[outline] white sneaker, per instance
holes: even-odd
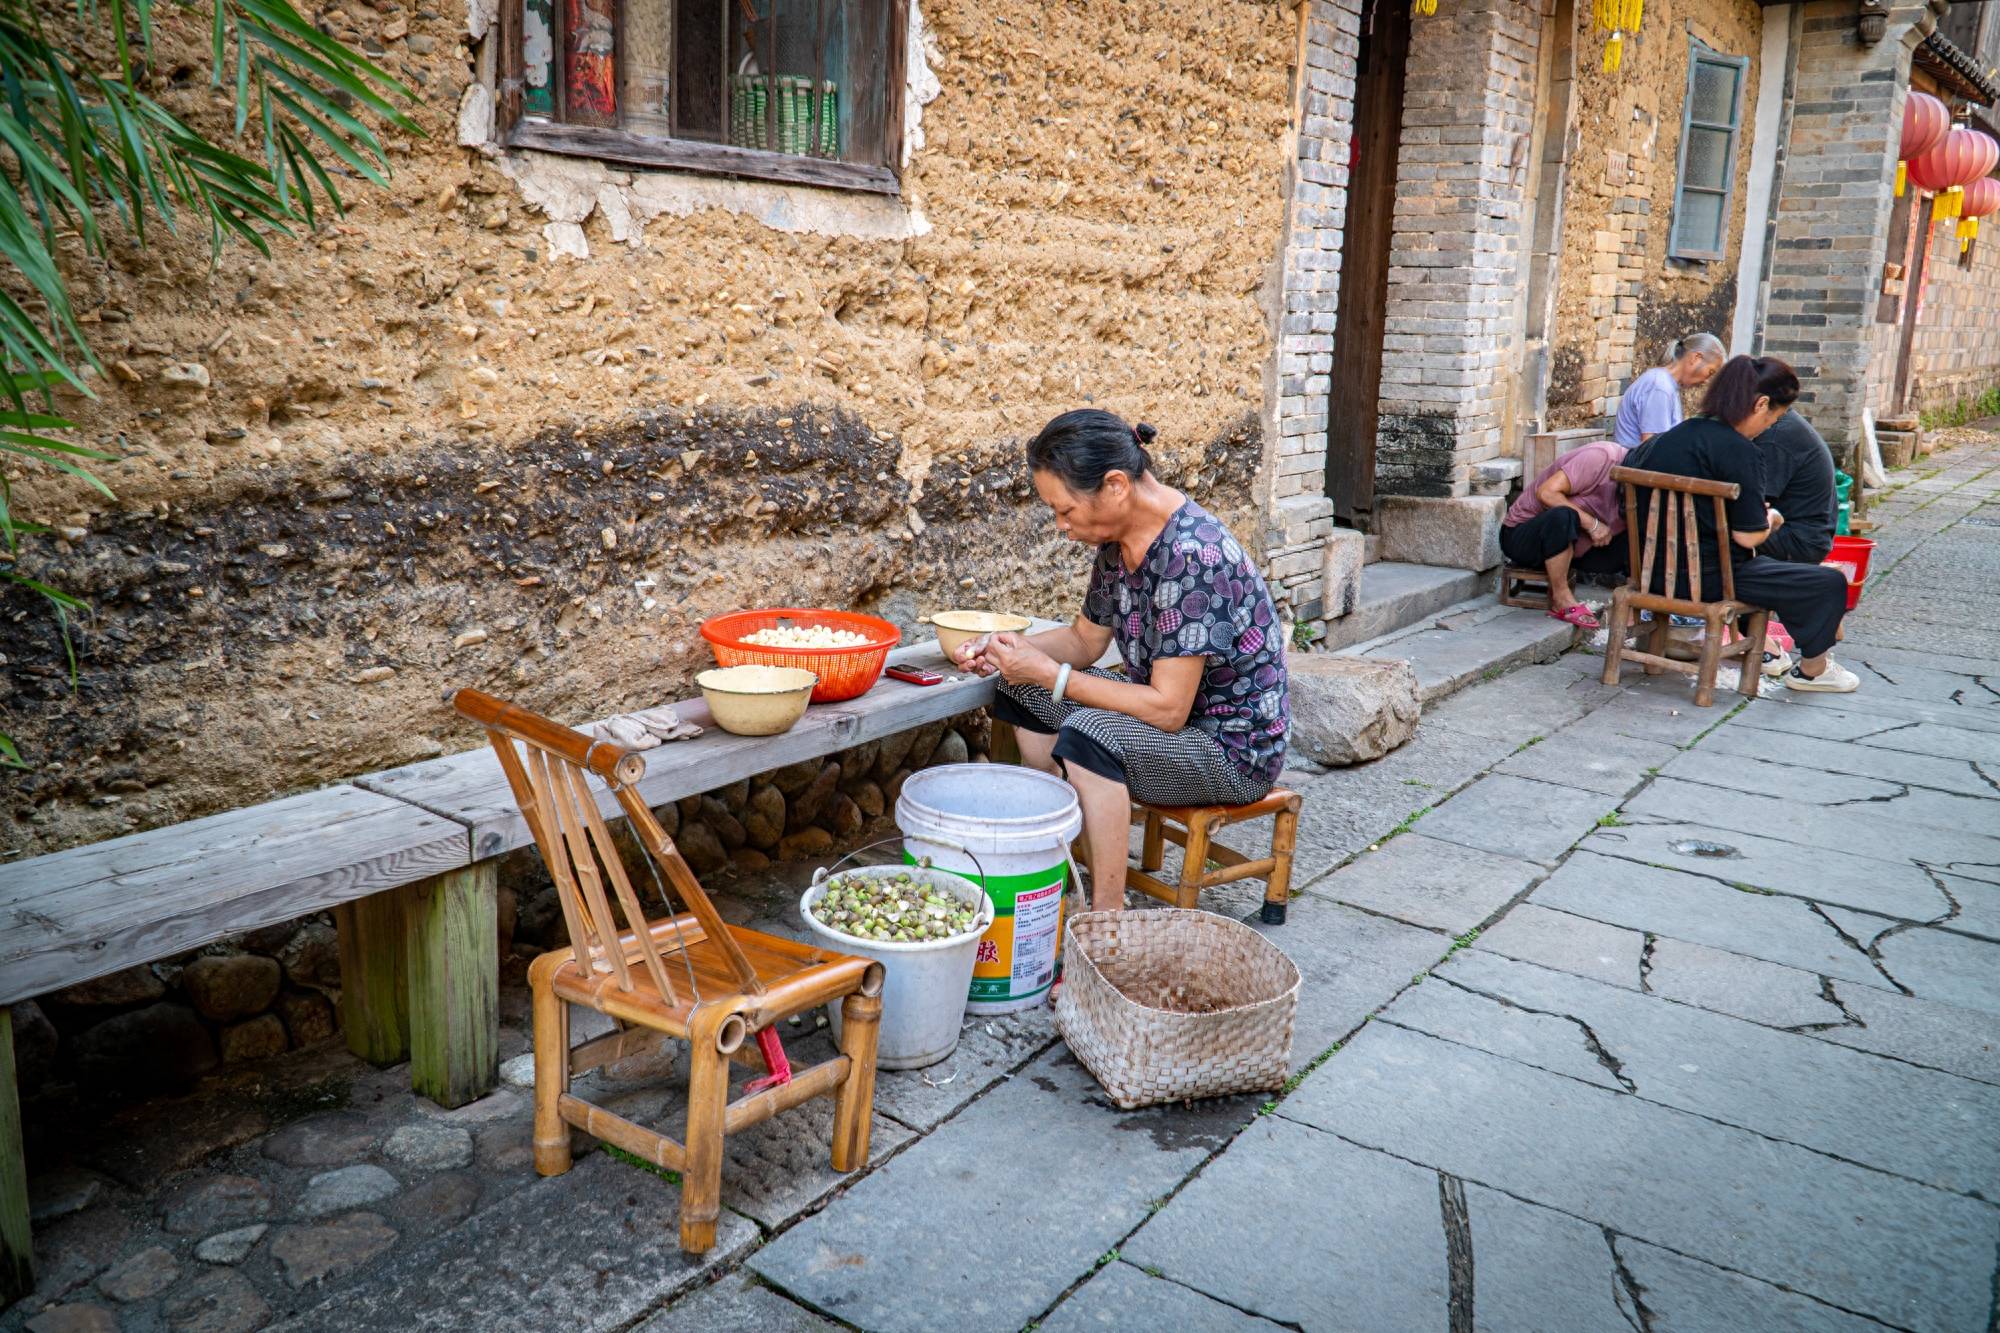
[[[1807,678],[1796,665],[1783,676],[1784,683],[1788,688],[1801,691],[1846,693],[1858,690],[1860,681],[1853,673],[1829,659],[1820,675]]]
[[[1781,677],[1793,667],[1795,661],[1788,652],[1780,650],[1776,652],[1764,652],[1762,660],[1762,674],[1768,677]]]

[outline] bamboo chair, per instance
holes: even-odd
[[[1631,574],[1627,584],[1613,591],[1602,680],[1617,685],[1624,661],[1640,662],[1649,676],[1671,669],[1696,676],[1695,704],[1712,707],[1716,674],[1722,658],[1740,658],[1741,692],[1752,699],[1758,696],[1763,646],[1770,612],[1735,600],[1733,565],[1725,545],[1730,541],[1725,502],[1737,498],[1741,488],[1735,484],[1617,466],[1610,475],[1622,486]],[[1717,601],[1701,601],[1703,555],[1696,515],[1697,497],[1709,500],[1715,508],[1716,542],[1723,597]],[[1681,662],[1665,655],[1671,614],[1701,616],[1707,625],[1699,661]],[[1654,615],[1645,651],[1626,645],[1626,631],[1639,609]],[[1748,615],[1748,632],[1736,644],[1722,645],[1724,626]],[[1648,504],[1642,562],[1637,492],[1642,487],[1654,492]],[[1651,592],[1656,560],[1664,552],[1663,593]],[[1683,552],[1690,598],[1675,597]]]
[[[531,964],[535,1081],[534,1163],[542,1176],[560,1175],[572,1166],[571,1126],[681,1176],[680,1246],[690,1253],[705,1253],[715,1242],[725,1138],[818,1096],[835,1099],[832,1167],[850,1172],[868,1161],[883,970],[880,964],[726,924],[635,788],[646,767],[641,755],[588,736],[469,688],[456,694],[456,709],[484,727],[556,887],[573,947],[543,954]],[[683,1144],[571,1095],[571,1077],[667,1040],[686,1041],[690,1048],[688,1108]],[[608,786],[655,867],[663,871],[688,911],[648,921],[589,787],[593,775]],[[838,1000],[844,1004],[840,1054],[792,1075],[769,1026],[793,1014]],[[617,1021],[617,1031],[571,1049],[569,1005],[593,1008]],[[728,1096],[731,1059],[755,1064],[760,1048],[767,1073],[732,1103]]]

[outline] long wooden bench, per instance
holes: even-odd
[[[261,805],[0,866],[0,1305],[32,1287],[27,1188],[8,1006],[53,990],[175,955],[231,935],[331,908],[340,934],[342,1024],[350,1050],[376,1064],[411,1063],[413,1087],[449,1107],[482,1097],[497,1084],[498,928],[495,889],[497,858],[531,840],[490,746]],[[648,751],[640,794],[653,807],[985,706],[995,694],[993,680],[962,675],[927,688],[886,678],[856,701],[813,707],[789,733],[767,739],[722,733],[700,699],[675,704],[685,719],[707,728],[701,736]],[[891,660],[954,674],[928,635],[892,653]],[[623,817],[608,791],[598,795],[607,820]]]

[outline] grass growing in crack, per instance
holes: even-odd
[[[601,1143],[601,1150],[614,1159],[657,1176],[672,1185],[679,1186],[682,1182],[682,1177],[679,1173],[644,1159],[608,1143]]]
[[[1512,752],[1515,756],[1546,740],[1546,735],[1535,735],[1525,741]]]
[[[1410,831],[1416,822],[1429,813],[1435,807],[1427,805],[1413,811],[1388,833],[1378,840],[1372,850],[1400,835]]]
[[[1482,928],[1475,927],[1471,930],[1455,938],[1453,944],[1447,953],[1447,957],[1471,945],[1482,934]]]
[[[1739,698],[1738,702],[1724,715],[1687,742],[1676,747],[1683,751],[1692,750],[1715,731],[1747,707],[1750,701],[1746,698]]]
[[[1621,812],[1615,810],[1605,815],[1600,816],[1596,822],[1596,828],[1619,828],[1628,826],[1621,816]]]
[[[1164,1279],[1164,1274],[1162,1270],[1155,1266],[1146,1266],[1143,1271],[1153,1278],[1160,1279]]]
[[[1118,1248],[1114,1247],[1101,1256],[1095,1265],[1095,1269],[1101,1269],[1118,1260],[1120,1252]]]
[[[1413,778],[1406,778],[1401,780],[1405,785],[1409,785],[1417,788],[1428,790],[1433,788],[1434,784],[1421,780]]]
[[[1288,1078],[1282,1087],[1276,1100],[1281,1100],[1290,1094],[1311,1074],[1342,1049],[1342,1043],[1335,1043],[1332,1047],[1321,1053]]]
[[[1776,896],[1773,890],[1741,882],[1732,882],[1730,886],[1741,892],[1766,896]]]

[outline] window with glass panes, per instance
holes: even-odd
[[[1722,260],[1727,242],[1729,206],[1733,192],[1747,58],[1719,54],[1697,41],[1691,41],[1670,254],[1679,259]]]
[[[621,162],[894,193],[899,189],[908,0],[501,0],[499,120],[504,143]]]

